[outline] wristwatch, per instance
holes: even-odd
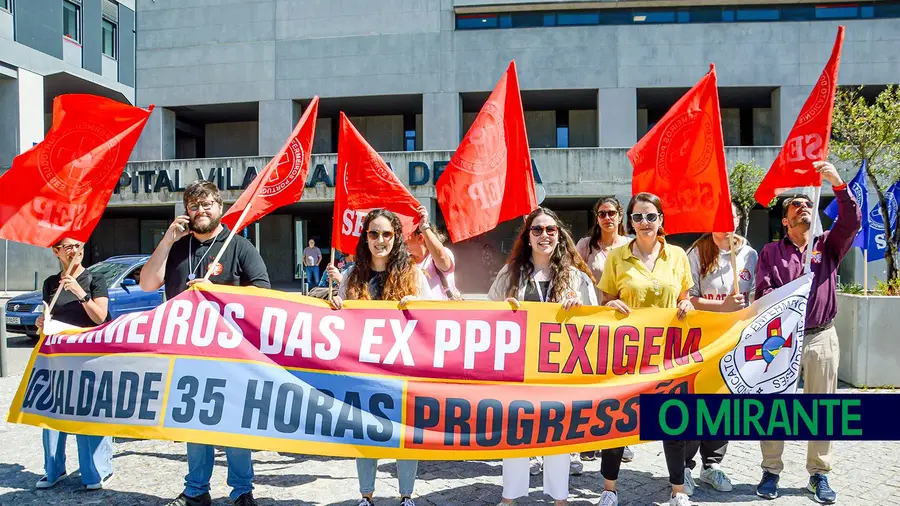
[[[426,222],[423,222],[423,223],[418,226],[420,227],[418,227],[420,231],[424,231],[430,229],[431,227],[430,223]]]
[[[77,300],[82,304],[84,304],[91,300],[91,295],[86,293],[85,296]]]

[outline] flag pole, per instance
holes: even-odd
[[[258,194],[258,192],[247,204],[242,213],[235,224],[234,228],[230,230],[230,232],[223,245],[219,250],[213,262],[208,265],[206,274],[203,279],[204,282],[208,282],[211,275],[213,266],[217,264],[225,251],[236,234],[236,231],[240,229],[250,210]]]
[[[814,233],[818,225],[819,219],[819,207],[821,192],[821,185],[814,188],[814,197],[812,213],[813,215],[809,230],[809,238],[806,251],[806,255],[804,273],[811,273],[811,268],[812,256],[814,244]]]
[[[329,274],[329,284],[328,301],[331,302],[333,298],[332,294],[333,288],[333,278]],[[329,265],[333,267],[334,266],[334,262],[335,250],[333,246],[331,248],[331,252]]]
[[[56,291],[49,305],[45,309],[45,326],[47,321],[51,320],[51,312],[57,301],[59,296],[62,292],[62,288],[63,287],[59,286]],[[73,259],[70,263],[65,272],[64,276],[68,276],[71,274],[72,270],[76,263]],[[83,260],[83,248],[80,254]]]
[[[868,243],[863,250],[864,254],[864,278],[863,291],[864,289],[863,295],[867,295],[868,289],[868,247],[867,249]]]
[[[736,255],[735,251],[736,247],[736,243],[733,231],[732,233],[729,233],[729,239],[731,247],[731,254],[730,254],[733,273],[734,293],[735,295],[739,294],[739,283],[737,267],[736,260]]]

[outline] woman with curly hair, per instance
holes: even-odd
[[[356,262],[343,276],[338,295],[333,298],[332,304],[335,309],[342,309],[344,300],[391,300],[400,302],[402,308],[409,300],[427,298],[430,288],[424,275],[415,265],[402,235],[402,226],[398,217],[392,212],[382,209],[377,209],[368,213],[363,224],[364,235],[357,244]],[[377,459],[360,458],[356,459],[361,498],[358,506],[372,506],[377,466]],[[416,506],[411,497],[415,483],[418,462],[414,460],[397,460],[397,466],[401,506]]]
[[[553,211],[540,207],[528,215],[519,233],[511,254],[505,266],[500,270],[489,291],[488,298],[495,301],[507,301],[518,309],[520,301],[561,303],[564,311],[586,304],[597,305],[594,281],[587,266],[577,253],[571,236]],[[544,473],[544,492],[552,497],[557,505],[567,505],[569,475],[571,458],[570,454],[546,456],[543,461]],[[503,460],[503,489],[501,505],[511,505],[516,498],[528,495],[529,481],[529,458],[508,458]]]

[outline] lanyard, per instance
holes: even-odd
[[[538,295],[541,302],[548,302],[548,298],[552,292],[553,284],[552,280],[549,282],[548,287],[547,294],[544,294],[541,288],[540,282],[535,279],[535,275],[534,272],[531,276],[531,281],[534,285],[536,292]]]
[[[188,246],[189,252],[188,258],[189,262],[189,267],[190,271],[188,276],[188,280],[194,280],[197,276],[195,270],[201,265],[203,261],[199,262],[197,266],[193,266],[192,243],[194,239],[193,233],[189,238],[189,242]],[[208,249],[211,249],[212,244],[216,242],[221,232],[221,229],[216,235]]]

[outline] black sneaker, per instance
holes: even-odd
[[[235,506],[258,506],[258,504],[253,497],[252,492],[248,492],[239,496],[237,500],[233,501]]]
[[[833,504],[836,500],[836,492],[830,487],[826,475],[822,474],[816,474],[811,476],[806,489],[813,494],[816,501],[823,504]]]
[[[774,474],[767,471],[764,471],[762,478],[756,489],[756,494],[760,497],[768,499],[774,499],[778,497],[778,487],[779,475]]]
[[[175,499],[167,504],[166,506],[212,506],[212,500],[209,493],[205,493],[199,496],[194,497],[190,497],[182,493]]]
[[[631,462],[634,458],[634,452],[627,445],[624,449],[623,454],[621,461],[621,462],[626,463],[627,463]]]
[[[359,502],[357,506],[374,506],[374,504],[373,500],[367,497],[362,497]]]

